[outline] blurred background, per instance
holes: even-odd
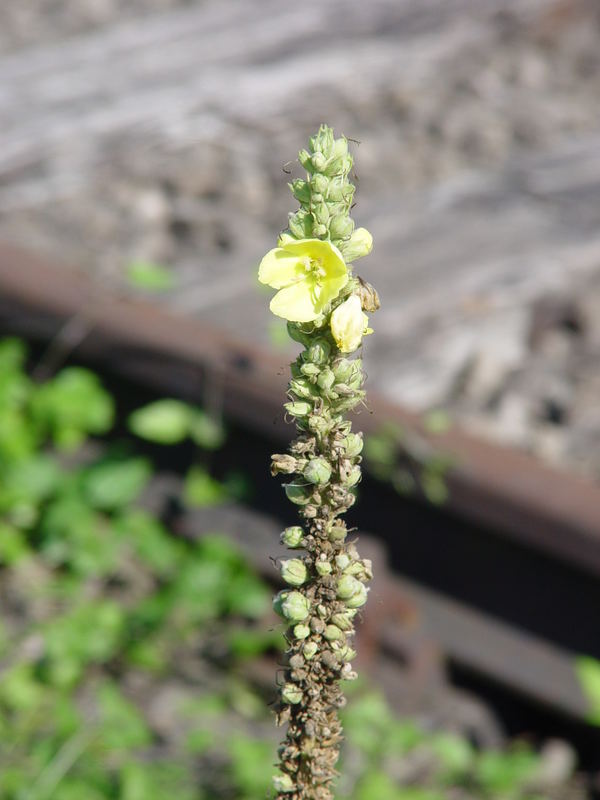
[[[286,371],[294,350],[256,281],[256,266],[295,207],[286,182],[303,174],[295,156],[322,121],[350,139],[358,184],[354,220],[372,232],[376,246],[359,273],[377,287],[383,302],[363,351],[373,405],[358,421],[367,433],[365,480],[352,518],[380,573],[359,642],[364,678],[348,706],[348,749],[339,796],[359,800],[576,799],[595,796],[600,765],[600,645],[595,612],[600,601],[600,199],[600,5],[594,0],[390,0],[287,3],[273,0],[30,0],[0,9],[0,428],[0,594],[5,608],[1,636],[0,800],[151,800],[173,792],[188,798],[260,798],[267,792],[277,735],[266,712],[282,639],[268,602],[278,576],[266,557],[279,555],[278,533],[294,516],[268,477],[268,455],[291,435],[280,423]]]

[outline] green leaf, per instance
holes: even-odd
[[[231,762],[231,773],[235,783],[243,798],[264,797],[270,787],[273,756],[272,747],[268,741],[255,740],[245,736],[235,735],[229,740],[228,749]]]
[[[590,656],[579,656],[575,658],[575,674],[579,682],[582,691],[587,701],[589,708],[588,713],[586,718],[589,723],[596,726],[600,726],[600,661]]]
[[[467,773],[472,766],[475,757],[475,753],[470,743],[465,739],[458,736],[447,733],[440,733],[435,735],[431,742],[431,748],[438,758],[443,769],[445,780],[455,780]]]
[[[191,507],[207,507],[222,504],[227,498],[227,492],[223,484],[216,480],[204,469],[198,466],[190,467],[185,479],[183,493],[184,502]]]
[[[140,260],[132,262],[126,267],[126,275],[128,280],[131,285],[137,288],[152,292],[162,292],[172,289],[175,285],[175,280],[171,271],[163,266],[155,263]]]
[[[188,405],[175,399],[162,399],[154,402],[133,412],[129,417],[128,424],[131,431],[141,438],[161,444],[173,444],[181,442],[189,435],[193,411]]]
[[[477,762],[475,772],[476,779],[486,791],[502,793],[508,793],[522,787],[533,774],[540,758],[535,753],[525,746],[518,746],[509,752],[491,751],[483,752]]]
[[[96,465],[90,469],[85,477],[83,486],[85,495],[94,507],[104,510],[113,510],[127,505],[136,499],[147,483],[152,473],[149,462],[142,458],[134,458],[121,461],[110,461]]]
[[[148,745],[151,740],[150,732],[143,717],[135,705],[124,696],[116,685],[110,682],[105,682],[100,688],[97,695],[101,722],[101,734],[102,744],[105,748],[118,751]]]

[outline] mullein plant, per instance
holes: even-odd
[[[274,608],[287,624],[286,638],[289,646],[277,711],[278,725],[288,725],[286,737],[279,750],[279,774],[272,778],[277,797],[292,800],[331,800],[342,731],[337,711],[346,703],[339,682],[357,678],[351,663],[356,654],[353,647],[354,619],[367,600],[367,584],[372,576],[371,561],[361,558],[341,517],[355,502],[355,488],[361,477],[362,434],[353,431],[345,415],[364,401],[362,360],[356,356],[364,336],[371,333],[366,312],[375,312],[380,304],[375,288],[352,272],[351,263],[372,250],[372,237],[365,228],[356,229],[350,215],[355,189],[349,178],[353,163],[346,138],[335,139],[331,128],[323,125],[298,156],[307,178],[292,181],[290,187],[301,208],[289,215],[288,227],[259,264],[259,281],[277,290],[269,306],[274,314],[287,320],[289,336],[305,348],[292,365],[286,410],[299,431],[287,454],[272,455],[272,474],[290,476],[283,486],[289,500],[297,506],[302,524],[284,529],[280,540],[295,553],[280,562],[281,576],[287,587],[274,598]]]

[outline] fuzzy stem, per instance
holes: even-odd
[[[271,473],[295,476],[284,487],[289,499],[297,505],[304,524],[284,530],[281,540],[296,552],[281,564],[282,579],[291,587],[277,594],[273,605],[287,622],[288,661],[277,714],[278,724],[288,724],[286,736],[279,750],[281,775],[273,778],[279,800],[331,800],[342,732],[337,710],[345,704],[339,681],[357,678],[351,666],[355,614],[367,599],[366,582],[372,577],[370,561],[361,559],[353,543],[347,543],[347,527],[340,518],[355,502],[354,488],[360,479],[362,434],[354,432],[344,415],[364,400],[362,361],[346,355],[359,347],[363,330],[346,347],[345,329],[337,336],[332,314],[354,296],[359,297],[358,313],[366,320],[363,310],[375,311],[379,304],[375,289],[356,277],[350,276],[343,289],[311,323],[288,322],[289,335],[305,347],[292,366],[286,410],[295,420],[299,434],[287,454],[273,455]],[[289,186],[302,207],[289,217],[288,239],[322,239],[332,243],[348,262],[370,251],[370,235],[362,229],[356,232],[349,214],[355,189],[348,179],[353,161],[344,138],[335,140],[331,129],[323,125],[310,142],[310,151],[301,151],[299,159],[307,171],[307,181],[295,181]]]

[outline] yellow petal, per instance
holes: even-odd
[[[260,264],[259,269],[258,278],[261,283],[266,284],[276,289],[280,289],[291,284],[300,279],[305,275],[305,267],[297,255],[289,251],[287,247],[278,247],[269,251],[263,258]]]
[[[302,281],[281,289],[272,299],[270,305],[270,309],[274,314],[290,321],[299,322],[307,322],[312,321],[319,316],[319,312],[315,307],[315,292],[309,281]]]
[[[367,315],[362,312],[360,301],[357,295],[351,295],[347,300],[336,308],[331,315],[330,323],[332,334],[340,351],[346,353],[352,352],[360,346],[363,335],[369,332]]]

